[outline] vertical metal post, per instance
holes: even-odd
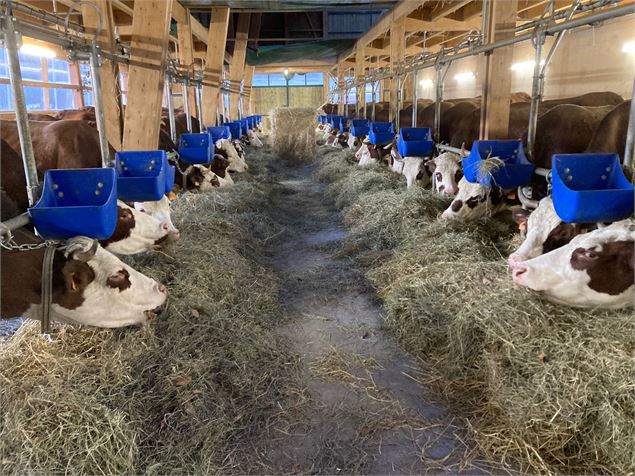
[[[26,189],[29,205],[33,206],[39,197],[39,183],[31,138],[25,99],[20,68],[17,44],[16,32],[13,23],[14,19],[10,14],[4,17],[4,37],[7,54],[10,82],[15,110],[17,127],[18,131],[26,181]]]
[[[189,81],[185,80],[182,84],[183,84],[184,111],[186,116],[187,131],[192,134],[192,122],[190,110],[189,94],[189,90],[188,85]]]
[[[435,105],[434,128],[434,138],[436,142],[440,142],[440,127],[441,105],[443,97],[443,81],[442,68],[443,68],[441,64],[435,65],[436,73],[436,88]]]
[[[197,113],[197,117],[199,121],[199,126],[200,132],[205,132],[205,126],[202,120],[202,98],[201,94],[202,86],[201,84],[197,84],[195,88],[195,100]]]
[[[372,119],[373,123],[375,121],[376,105],[377,84],[377,83],[376,79],[374,82],[373,80],[373,93],[372,112]]]
[[[629,168],[633,168],[633,159],[635,143],[635,82],[634,80],[633,89],[633,93],[631,98],[631,102],[630,106],[626,140],[624,158],[623,163],[624,167]]]
[[[394,118],[393,119],[396,126],[396,131],[399,131],[400,123],[400,116],[401,90],[402,80],[401,76],[397,76],[397,86],[396,109],[396,117]]]
[[[346,89],[344,91],[344,116],[347,117],[348,117],[348,97],[350,90]]]
[[[174,109],[173,102],[173,98],[171,86],[172,86],[171,76],[168,75],[166,83],[166,92],[167,98],[168,114],[170,129],[170,135],[171,139],[175,144],[177,139],[176,134],[176,127]]]
[[[411,127],[417,127],[417,113],[418,91],[417,76],[418,70],[415,69],[413,72],[413,97],[412,116]]]
[[[96,43],[93,42],[89,58],[92,83],[92,93],[94,106],[95,110],[96,124],[99,136],[100,149],[102,161],[102,167],[110,167],[109,146],[106,133],[105,121],[103,111],[103,107],[101,89],[101,84],[99,72],[99,58]]]
[[[529,118],[527,145],[527,152],[530,158],[533,159],[535,146],[536,129],[539,109],[539,105],[541,100],[544,87],[544,71],[541,67],[542,50],[544,45],[545,39],[545,34],[541,32],[536,36],[535,47],[535,60],[532,84],[532,89]]]

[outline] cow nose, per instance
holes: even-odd
[[[169,231],[169,227],[167,223],[163,223],[161,226],[162,229],[167,232]]]
[[[526,274],[528,270],[527,266],[523,265],[518,265],[518,264],[513,268],[512,273],[512,275],[513,281],[517,283],[521,283],[525,274]]]
[[[508,263],[509,267],[513,268],[519,263],[523,261],[522,257],[516,254],[513,254],[508,257]]]
[[[180,231],[176,229],[175,229],[169,233],[170,239],[177,241],[180,239]]]

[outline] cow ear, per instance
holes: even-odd
[[[94,273],[88,265],[84,263],[71,262],[67,261],[62,270],[65,286],[68,291],[75,293],[80,292],[87,288],[87,287],[94,278]]]
[[[432,160],[428,160],[425,164],[425,166],[432,174],[436,168],[436,163],[434,159],[430,159]]]
[[[511,210],[512,218],[517,225],[521,226],[526,225],[529,217],[530,213],[529,211],[519,207],[516,207]]]

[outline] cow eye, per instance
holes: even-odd
[[[438,171],[435,175],[436,180],[438,181],[442,181],[442,174],[439,172]]]
[[[588,250],[586,250],[585,255],[588,259],[597,259],[598,257],[598,255],[594,250],[590,249]]]
[[[470,197],[466,202],[467,206],[470,208],[475,208],[479,202],[479,201],[478,197]]]

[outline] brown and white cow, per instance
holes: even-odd
[[[261,148],[265,145],[263,143],[261,140],[258,136],[252,129],[248,130],[247,135],[249,139],[250,144],[252,147]]]
[[[624,220],[594,231],[576,236],[569,244],[532,259],[514,264],[512,274],[515,283],[543,293],[550,301],[576,307],[620,308],[633,306],[635,299],[634,259],[635,225],[634,220]]]
[[[98,245],[96,241],[83,237],[78,237],[67,241],[64,247],[55,251],[52,274],[52,302],[50,319],[57,322],[112,328],[141,324],[154,317],[166,299],[166,288],[154,280],[135,270]],[[0,264],[1,274],[1,317],[5,319],[24,317],[39,319],[41,304],[41,284],[44,249],[29,251],[9,251],[2,248]],[[16,243],[39,243],[40,239],[26,230],[19,230],[14,234]]]
[[[455,196],[459,190],[458,184],[463,176],[461,164],[461,157],[457,154],[446,152],[427,162],[427,166],[432,172],[432,186],[435,191],[446,195]]]
[[[485,187],[477,183],[468,182],[464,177],[459,180],[457,195],[448,208],[442,213],[441,218],[446,219],[458,219],[466,221],[472,221],[487,216],[491,216],[507,208],[504,192],[500,187]]]
[[[239,143],[232,143],[232,141],[228,139],[218,139],[215,144],[215,153],[222,155],[228,159],[230,163],[228,171],[233,172],[244,172],[248,170],[248,166],[244,158],[244,153]],[[240,150],[243,154],[240,154],[238,147]]]
[[[563,222],[556,213],[551,195],[540,200],[538,207],[531,213],[523,209],[514,210],[513,216],[520,229],[526,236],[521,246],[507,259],[510,265],[536,257],[568,244],[577,235],[596,229],[596,224],[580,224]]]
[[[431,182],[431,172],[427,165],[431,162],[424,157],[416,157],[412,156],[402,157],[399,152],[396,139],[392,143],[385,147],[385,149],[390,149],[391,164],[390,166],[393,171],[406,177],[407,188],[417,185],[423,187],[428,186]]]

